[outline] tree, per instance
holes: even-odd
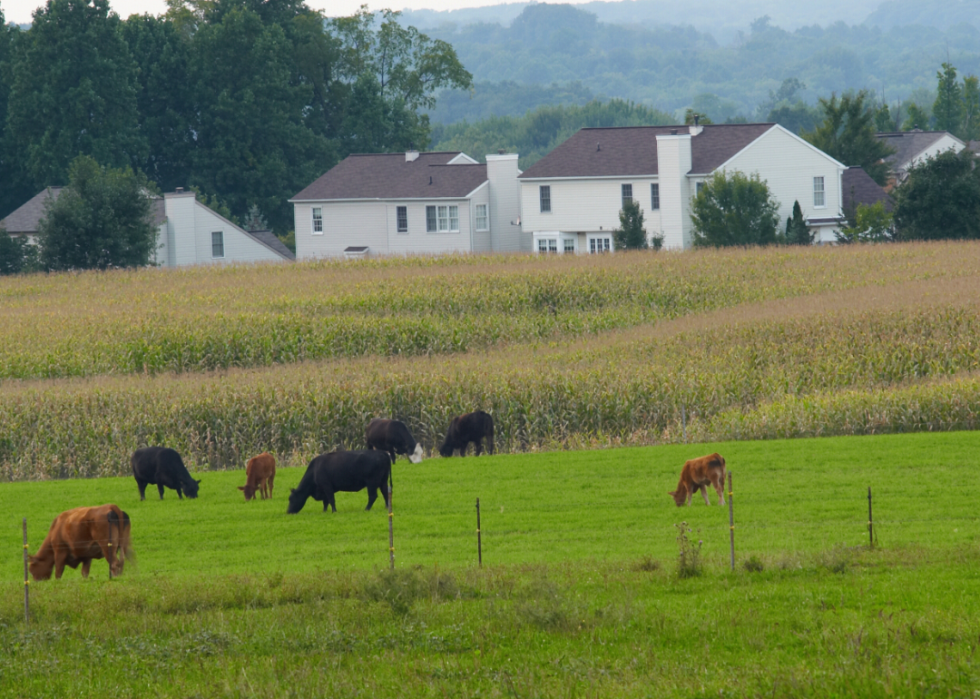
[[[853,214],[848,216],[848,224],[835,233],[838,243],[844,244],[859,243],[885,242],[893,239],[893,216],[886,208],[883,202],[879,201],[871,205],[858,204]]]
[[[730,176],[721,170],[706,180],[702,189],[692,200],[691,218],[694,226],[694,242],[696,246],[710,246],[765,245],[777,242],[777,231],[779,224],[778,204],[773,198],[766,183],[756,173],[749,177],[735,170]]]
[[[147,265],[155,252],[157,233],[151,218],[151,203],[145,176],[135,173],[128,168],[114,169],[102,167],[92,157],[80,156],[71,163],[69,170],[69,184],[57,199],[49,199],[38,231],[42,267],[52,270],[93,269]]]
[[[32,25],[13,64],[5,138],[22,176],[29,180],[34,192],[48,185],[64,183],[71,160],[80,154],[90,155],[100,162],[115,167],[129,166],[145,151],[146,145],[139,131],[136,97],[136,66],[121,35],[119,17],[109,12],[108,0],[48,0],[47,4],[34,12]]]
[[[4,228],[0,227],[0,276],[16,274],[26,270],[28,255],[28,243],[22,239],[10,236]]]
[[[644,249],[648,247],[647,235],[644,226],[644,216],[639,204],[634,198],[625,203],[619,214],[620,226],[612,232],[616,250],[631,250]]]
[[[874,113],[867,91],[855,93],[846,93],[838,99],[834,93],[829,100],[822,97],[819,101],[825,119],[814,131],[801,133],[803,138],[832,157],[849,166],[861,166],[880,185],[885,185],[889,169],[883,158],[896,152],[876,137]]]
[[[962,88],[956,79],[957,75],[956,68],[946,61],[942,66],[942,70],[937,73],[938,83],[936,100],[933,106],[933,115],[935,119],[935,126],[937,130],[958,134],[963,114],[963,103]]]
[[[958,154],[946,151],[913,166],[909,171],[907,180],[897,189],[894,217],[898,238],[903,240],[970,239],[980,238],[980,173],[974,154],[967,148]]]
[[[785,236],[787,243],[793,245],[811,245],[814,241],[816,236],[815,232],[810,231],[803,216],[799,202],[795,200],[792,215],[787,221]]]
[[[687,108],[685,112],[684,125],[694,125],[696,117],[700,125],[708,125],[714,123],[705,114],[698,114],[691,108]]]
[[[926,111],[913,102],[910,102],[906,107],[906,118],[902,125],[902,131],[911,131],[916,129],[927,130],[930,125],[930,117]]]
[[[965,140],[980,140],[980,79],[976,76],[966,76],[963,82],[963,96],[964,110],[960,136]]]
[[[242,227],[248,231],[262,231],[269,230],[268,223],[262,215],[258,205],[254,204],[248,210],[248,212],[243,222]]]

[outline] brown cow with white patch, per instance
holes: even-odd
[[[261,493],[262,499],[271,498],[273,489],[276,467],[275,457],[267,452],[251,458],[247,463],[246,472],[247,482],[245,486],[239,486],[238,489],[244,492],[245,500],[248,501],[254,498],[257,491]]]
[[[37,554],[29,557],[29,570],[35,581],[49,580],[53,569],[57,580],[61,578],[65,566],[76,568],[81,562],[83,578],[88,576],[92,559],[106,558],[113,576],[121,574],[126,560],[135,558],[130,541],[130,517],[113,503],[94,507],[81,507],[63,512],[56,517]]]
[[[720,499],[720,505],[725,505],[724,492],[724,484],[726,476],[726,465],[725,460],[718,452],[710,455],[687,461],[683,466],[677,490],[667,493],[673,497],[678,507],[690,504],[693,494],[700,489],[706,505],[710,505],[706,487],[710,483],[718,494]]]

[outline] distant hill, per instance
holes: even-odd
[[[964,24],[969,25],[976,30],[975,40],[980,41],[980,0],[944,0],[940,2],[936,0],[890,0],[883,3],[865,19],[866,24],[887,29],[900,26],[919,25],[938,28],[945,30]]]

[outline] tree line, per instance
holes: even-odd
[[[470,87],[471,79],[451,45],[399,24],[396,13],[361,11],[350,17],[328,19],[299,0],[168,0],[168,10],[161,16],[135,15],[123,20],[109,10],[108,0],[50,0],[35,12],[28,31],[5,25],[0,7],[0,182],[0,218],[47,186],[67,184],[72,163],[80,156],[90,157],[100,168],[142,173],[150,190],[173,191],[176,187],[197,188],[240,219],[257,212],[281,236],[293,228],[292,208],[287,200],[351,152],[381,152],[426,146],[431,128],[424,110],[433,107],[437,90]]]

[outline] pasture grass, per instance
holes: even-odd
[[[322,513],[314,500],[297,516],[284,515],[287,490],[300,479],[300,469],[281,469],[272,501],[245,503],[236,487],[244,482],[243,472],[203,473],[200,499],[178,501],[173,491],[141,503],[131,477],[0,485],[2,563],[0,571],[0,696],[437,696],[766,697],[972,696],[980,687],[980,549],[978,541],[976,434],[966,432],[708,444],[429,460],[417,466],[400,459],[395,470],[395,573],[387,568],[387,518],[381,505],[365,513],[366,493],[338,495],[338,513]],[[35,551],[52,517],[65,508],[114,501],[130,514],[139,566],[110,583],[104,562],[96,561],[88,581],[69,569],[63,579],[31,584],[34,624],[23,626],[20,517],[28,516]],[[670,496],[683,460],[718,450],[734,473],[737,570],[729,572],[727,509],[700,503],[676,509]],[[678,570],[677,527],[683,521],[702,544],[702,575],[684,578]],[[475,497],[481,497],[485,568],[475,568]],[[867,548],[867,486],[873,487],[878,547]]]

